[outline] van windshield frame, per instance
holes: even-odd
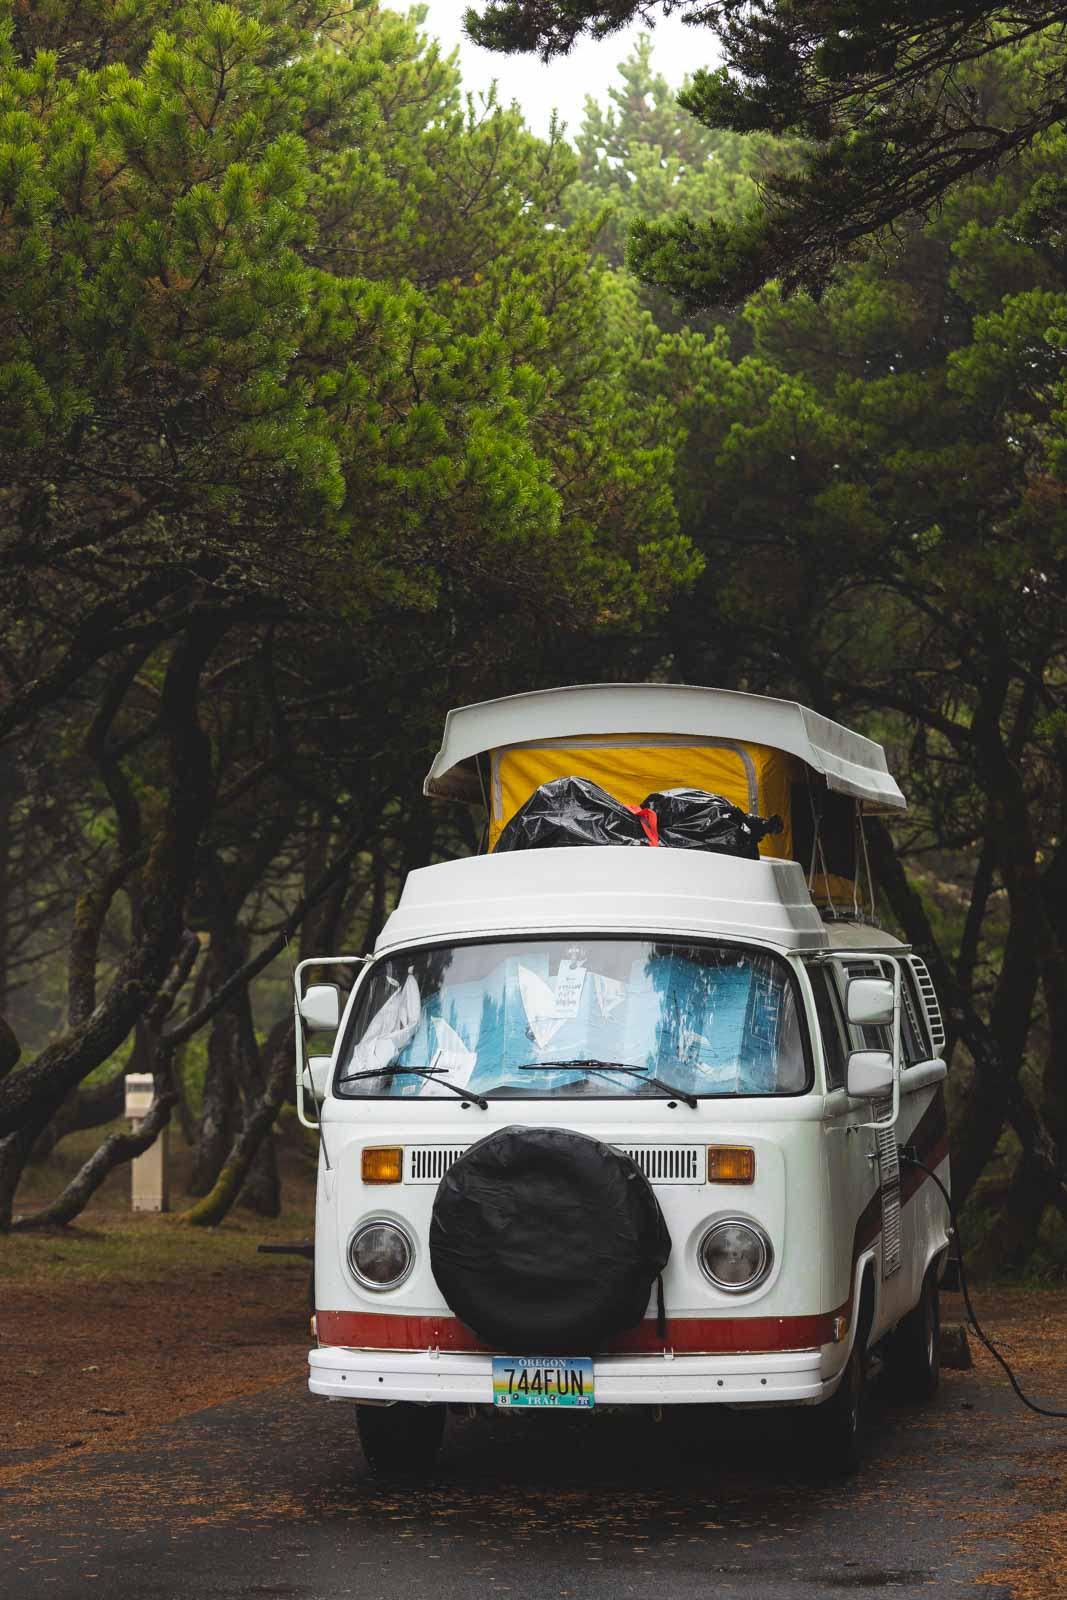
[[[659,1076],[698,1100],[796,1098],[812,1092],[815,1081],[814,1058],[799,975],[791,962],[767,946],[698,936],[536,932],[439,941],[383,953],[364,972],[337,1051],[332,1090],[337,1099],[418,1100],[435,1104],[454,1098],[451,1090],[401,1069],[407,1063],[493,1100],[648,1100],[665,1098],[652,1080]],[[355,1074],[398,1063],[398,1072],[359,1078]],[[587,1071],[561,1064],[579,1057],[597,1063]],[[460,983],[443,981],[455,961]],[[730,1038],[737,1042],[736,1061],[715,1058],[730,1054]],[[608,1077],[614,1065],[618,1087]]]

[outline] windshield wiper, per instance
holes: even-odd
[[[489,1109],[489,1101],[479,1094],[455,1084],[437,1073],[424,1068],[406,1066],[392,1065],[378,1069],[371,1069],[352,1074],[342,1074],[339,1079],[339,1084],[385,1076],[394,1076],[402,1074],[418,1076],[440,1085],[485,1110]]]
[[[523,1063],[516,1070],[538,1070],[547,1071],[561,1069],[578,1068],[603,1074],[614,1072],[637,1076],[661,1090],[666,1098],[679,1099],[695,1110],[699,1105],[698,1098],[686,1091],[669,1084],[658,1077],[644,1073],[644,1069],[606,1063],[594,1058],[576,1058],[557,1062]]]

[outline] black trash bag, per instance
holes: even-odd
[[[647,835],[637,815],[598,785],[581,777],[565,776],[540,786],[506,824],[499,837],[494,853],[524,849],[593,845],[648,845]]]
[[[653,812],[657,820],[659,843],[662,847],[694,849],[759,860],[759,842],[764,836],[782,831],[781,817],[766,819],[745,813],[722,796],[695,788],[680,788],[651,794],[643,801],[643,808]]]
[[[610,1145],[566,1129],[511,1126],[489,1135],[467,1150],[444,1174],[435,1197],[429,1236],[431,1270],[442,1294],[456,1315],[490,1347],[508,1354],[589,1354],[603,1349],[612,1337],[642,1321],[653,1288],[670,1255],[671,1240],[656,1197],[644,1173],[628,1155]]]

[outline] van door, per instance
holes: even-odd
[[[828,1101],[825,1144],[828,1185],[830,1258],[829,1279],[823,1292],[826,1309],[843,1310],[852,1322],[859,1308],[852,1304],[856,1264],[860,1256],[875,1244],[881,1230],[876,1142],[874,1132],[859,1125],[871,1119],[868,1104],[851,1106],[845,1091],[847,1056],[851,1046],[835,964],[814,961],[806,966],[815,1005],[825,1070]],[[877,1328],[878,1298],[876,1294],[875,1318]]]
[[[901,964],[901,1051],[902,1059],[900,1113],[895,1128],[877,1132],[884,1224],[882,1247],[883,1294],[888,1326],[892,1326],[917,1303],[926,1269],[949,1239],[945,1203],[923,1172],[906,1164],[901,1171],[898,1155],[900,1145],[914,1148],[919,1160],[938,1172],[943,1182],[948,1183],[947,1118],[944,1091],[945,1064],[936,1056],[927,1006],[918,982],[914,958],[905,957]],[[889,976],[888,965],[870,957],[841,962],[845,977]],[[890,1049],[888,1028],[852,1028],[853,1048]]]

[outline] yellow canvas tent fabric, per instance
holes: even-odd
[[[759,846],[762,857],[795,860],[796,836],[792,808],[795,803],[807,804],[809,772],[800,759],[773,747],[742,741],[635,735],[628,738],[588,736],[494,749],[490,754],[490,809],[488,847],[492,852],[505,825],[538,787],[563,776],[580,776],[600,785],[626,805],[638,805],[652,792],[690,786],[721,795],[745,811],[765,817],[781,816],[783,832],[765,837]],[[847,910],[853,906],[857,887],[853,879],[821,870],[821,862],[809,860],[800,863],[809,874],[809,886],[814,902],[825,909]],[[801,832],[812,837],[806,818]]]
[[[791,859],[793,844],[790,817],[790,786],[803,777],[803,765],[796,758],[769,747],[737,741],[668,739],[637,735],[629,739],[586,737],[492,750],[489,849],[494,849],[503,827],[539,786],[563,776],[580,776],[598,784],[626,805],[639,805],[649,794],[670,788],[691,787],[722,795],[742,810],[768,817],[777,814],[783,818],[783,833],[766,837],[760,845],[762,855]]]

